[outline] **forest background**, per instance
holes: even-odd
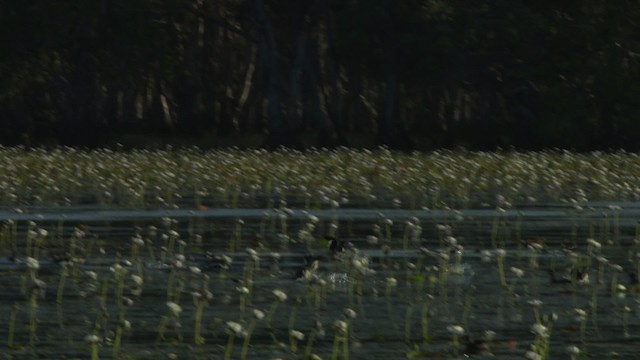
[[[551,2],[515,0],[475,1],[453,0],[245,0],[142,0],[54,1],[34,0],[3,2],[0,7],[0,143],[7,145],[103,147],[118,143],[128,147],[154,147],[169,143],[210,147],[373,147],[381,145],[404,150],[425,150],[463,147],[470,150],[567,148],[577,151],[619,149],[640,151],[640,1],[601,1],[591,0]]]

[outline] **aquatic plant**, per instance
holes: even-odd
[[[586,326],[588,315],[586,311],[580,308],[575,308],[576,318],[576,319],[579,323],[579,332],[580,338],[583,343],[585,342]]]
[[[503,249],[496,249],[495,253],[498,267],[498,270],[500,282],[503,288],[507,288],[508,286],[506,279],[504,267],[504,259],[506,255],[506,251]]]
[[[121,344],[122,338],[124,331],[129,331],[131,328],[131,322],[125,319],[121,319],[118,323],[112,347],[113,349],[113,358],[118,359],[121,348]]]
[[[345,321],[341,320],[336,320],[333,325],[335,333],[334,338],[332,354],[332,360],[336,360],[340,353],[340,345],[343,344],[342,351],[343,359],[349,359],[349,348],[348,341],[349,327],[349,323]]]
[[[323,325],[320,321],[316,320],[315,324],[308,338],[304,353],[303,360],[314,359],[321,359],[318,355],[312,353],[312,347],[317,336],[319,338],[324,338],[325,332]]]
[[[457,356],[459,350],[460,344],[460,337],[465,334],[465,331],[463,327],[459,325],[449,325],[448,327],[447,325],[447,330],[450,334],[452,338],[451,342],[452,344],[452,348],[455,355]]]
[[[231,359],[232,351],[233,351],[234,341],[236,337],[241,338],[246,337],[247,333],[243,326],[237,322],[231,321],[227,321],[226,324],[227,331],[229,334],[229,336],[225,352],[225,360]]]
[[[91,360],[98,360],[99,358],[99,350],[101,339],[100,337],[95,334],[90,334],[86,336],[85,335],[84,341],[90,346],[91,352]]]
[[[250,341],[253,332],[255,328],[257,322],[263,319],[265,315],[261,310],[257,309],[253,309],[252,314],[253,314],[252,319],[247,330],[245,335],[241,354],[241,359],[244,360],[246,359]]]
[[[156,343],[158,343],[165,340],[165,334],[168,325],[172,325],[171,327],[177,330],[180,328],[179,322],[179,318],[182,311],[182,307],[177,303],[170,301],[166,302],[168,314],[162,316],[160,324],[158,328],[158,334],[156,339]],[[180,333],[178,331],[178,336],[181,337]]]
[[[580,348],[574,345],[569,345],[571,346],[567,346],[566,350],[569,355],[571,360],[576,360],[581,352]]]
[[[609,313],[626,337],[639,325],[630,311],[637,280],[638,225],[630,212],[593,201],[634,199],[638,192],[640,161],[637,155],[615,154],[443,152],[404,154],[382,150],[357,152],[348,149],[262,152],[174,150],[119,153],[107,151],[53,150],[51,154],[35,149],[40,158],[16,150],[16,157],[27,159],[43,180],[25,173],[29,168],[0,158],[0,168],[10,170],[11,178],[0,172],[0,184],[9,192],[0,196],[8,215],[22,220],[4,222],[0,231],[0,249],[5,256],[3,289],[16,290],[17,308],[5,313],[8,352],[19,357],[26,343],[37,352],[46,352],[49,341],[73,345],[88,332],[99,339],[87,344],[98,356],[103,345],[114,358],[145,357],[127,336],[142,342],[148,337],[149,328],[158,325],[157,350],[170,358],[201,357],[223,347],[227,358],[243,358],[263,352],[262,346],[300,358],[335,357],[346,358],[364,354],[357,344],[362,338],[396,342],[393,346],[415,348],[408,355],[425,358],[442,357],[438,346],[454,344],[446,325],[453,324],[472,333],[479,316],[490,317],[521,335],[523,315],[519,306],[535,296],[563,311],[579,306],[582,313],[551,342],[553,320],[543,314],[543,304],[532,302],[534,346],[526,357],[554,358],[564,354],[559,342],[571,344],[573,328],[579,328],[580,353],[573,358],[601,350],[590,341],[597,332],[597,312]],[[147,221],[145,211],[131,220],[97,219],[86,226],[53,212],[84,211],[77,203],[89,209],[183,209],[166,218]],[[292,281],[296,259],[304,253],[320,258],[330,256],[319,237],[327,234],[340,235],[349,245],[343,255],[317,266],[304,281]],[[339,316],[333,339],[322,341],[322,322],[332,323],[336,304],[357,311],[357,322],[346,312]],[[54,283],[55,301],[41,301],[38,281]],[[51,321],[41,322],[50,305],[58,311],[58,332],[45,329]],[[546,269],[555,269],[569,269],[543,292]],[[555,225],[528,222],[533,211],[547,212]],[[477,284],[492,268],[497,269],[500,282]],[[227,211],[242,207],[267,208],[245,217],[243,210]],[[255,308],[265,309],[267,320],[261,327]],[[289,302],[273,288],[285,289],[296,301]],[[207,306],[212,298],[209,286],[216,291],[219,306]],[[571,301],[547,302],[551,296],[571,296]],[[180,322],[190,323],[183,342]],[[238,332],[225,325],[228,320],[241,326]],[[241,351],[232,351],[238,338],[243,338]],[[392,208],[359,213],[363,207]],[[624,256],[630,261],[630,272],[622,268]],[[182,311],[176,312],[164,302],[176,304]],[[418,317],[421,337],[414,338]],[[282,345],[274,335],[289,337]],[[586,328],[589,315],[595,331]],[[380,317],[391,326],[377,326]],[[230,215],[217,215],[223,206]],[[504,351],[510,340],[500,339]],[[496,247],[487,246],[494,238]]]
[[[192,292],[193,301],[195,306],[194,325],[194,343],[197,345],[203,345],[205,341],[202,335],[202,321],[205,308],[213,298],[213,293],[210,292],[208,286],[209,276],[205,274],[202,274],[202,285],[200,289]],[[191,271],[200,275],[200,273],[193,270]]]
[[[291,351],[295,353],[296,351],[297,353],[297,343],[304,340],[305,336],[302,332],[301,332],[297,330],[293,329],[289,331],[290,347]]]
[[[292,307],[291,312],[289,316],[288,327],[288,331],[290,347],[293,352],[297,352],[297,342],[302,340],[305,337],[302,333],[294,328],[297,312],[299,307],[302,302],[302,298],[297,297]]]
[[[273,301],[269,309],[267,317],[267,327],[271,327],[271,322],[279,303],[284,303],[287,299],[287,294],[283,291],[279,289],[275,289],[271,291],[274,297],[275,297],[275,301]]]

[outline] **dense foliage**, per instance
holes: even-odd
[[[394,0],[324,0],[302,1],[278,0],[185,0],[47,1],[12,1],[0,6],[0,114],[3,125],[0,141],[5,144],[61,144],[94,146],[112,143],[128,134],[212,139],[245,138],[270,146],[368,146],[382,143],[397,148],[427,149],[460,146],[475,149],[515,146],[524,149],[559,147],[579,150],[617,148],[638,150],[636,135],[640,129],[640,76],[640,4],[635,1],[608,2],[596,0],[543,3],[527,1]]]

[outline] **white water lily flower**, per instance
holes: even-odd
[[[361,260],[362,259],[357,258],[353,258],[351,262],[352,262],[352,266],[356,269],[358,269],[358,270],[364,267],[365,266]]]
[[[334,323],[334,327],[337,332],[343,334],[347,332],[348,328],[348,323],[344,321],[340,320],[336,320]]]
[[[535,335],[543,338],[547,338],[549,336],[547,327],[539,323],[534,323],[531,328],[531,332],[535,334]]]
[[[45,281],[35,278],[37,279],[33,279],[34,284],[38,289],[42,290],[46,289],[47,285]]]
[[[522,269],[514,267],[511,267],[510,270],[516,277],[521,278],[524,276],[524,271]]]
[[[610,267],[615,271],[619,272],[623,271],[623,270],[622,266],[621,266],[617,264],[611,264]]]
[[[132,243],[137,246],[144,246],[145,242],[144,241],[140,235],[135,235],[137,236],[132,237]]]
[[[180,305],[174,302],[168,302],[166,303],[173,316],[178,317],[182,311],[182,309]]]
[[[86,335],[84,339],[86,343],[93,344],[97,343],[101,340],[100,339],[97,335],[93,334],[88,334],[90,335]]]
[[[485,330],[483,334],[484,341],[485,340],[490,341],[494,339],[496,335],[496,334],[494,331],[490,330]]]
[[[258,262],[260,258],[259,257],[258,252],[251,248],[247,248],[246,251],[249,256],[254,262]]]
[[[596,256],[596,259],[599,263],[604,264],[608,264],[609,262],[609,260],[602,256],[598,256],[597,258]]]
[[[601,247],[601,243],[591,238],[587,238],[586,241],[588,245],[597,249],[600,249]]]
[[[572,355],[578,355],[581,351],[577,346],[573,345],[571,346],[567,346],[566,349],[567,352]]]
[[[232,258],[226,255],[222,255],[218,258],[224,263],[224,266],[229,267],[233,262]]]
[[[348,308],[344,310],[344,314],[347,319],[355,319],[357,315],[357,313],[353,310],[354,309]]]
[[[458,243],[456,238],[452,236],[447,236],[444,240],[449,246],[456,247]]]
[[[258,320],[262,320],[263,319],[265,315],[264,312],[258,309],[253,309],[253,317]]]
[[[397,286],[397,280],[393,277],[387,277],[386,279],[386,283],[388,287],[392,288]]]
[[[92,271],[86,271],[85,274],[88,277],[92,280],[97,280],[98,276],[98,274],[96,272]]]
[[[279,289],[274,289],[272,292],[278,301],[282,302],[286,301],[287,297],[287,294],[281,290]]]
[[[527,351],[525,354],[525,358],[528,360],[542,360],[542,359],[541,355],[538,354],[533,351]]]
[[[143,278],[141,276],[134,274],[132,274],[131,277],[132,281],[138,286],[142,286],[142,285],[144,282]]]
[[[25,260],[26,264],[29,269],[36,270],[40,269],[40,265],[38,260],[34,258],[30,257],[27,257]]]
[[[244,329],[242,325],[236,322],[232,321],[227,321],[226,324],[228,329],[233,332],[236,336],[241,337],[244,333]]]
[[[538,299],[533,299],[528,301],[528,304],[534,307],[541,307],[543,304],[544,303],[540,300]]]
[[[116,264],[113,265],[109,267],[109,270],[114,273],[120,272],[122,269],[122,265],[116,263]]]
[[[463,327],[459,325],[451,325],[447,326],[447,331],[451,334],[456,336],[460,336],[464,335],[465,331]]]
[[[487,262],[491,261],[491,259],[492,255],[490,251],[485,249],[481,251],[481,259],[483,262]]]
[[[305,336],[303,333],[297,330],[291,330],[289,333],[290,336],[300,341],[304,340]]]
[[[131,298],[127,297],[122,297],[122,301],[123,305],[130,307],[131,306],[135,303],[134,302]]]

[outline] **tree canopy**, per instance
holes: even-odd
[[[445,147],[535,149],[557,147],[579,150],[618,148],[640,151],[640,82],[640,2],[632,1],[609,2],[600,0],[541,2],[520,0],[474,1],[452,0],[298,0],[143,0],[55,1],[31,0],[0,4],[0,118],[3,124],[0,139],[2,144],[101,146],[128,135],[199,139],[258,138],[263,146],[363,146],[386,145],[394,148],[424,150]]]

